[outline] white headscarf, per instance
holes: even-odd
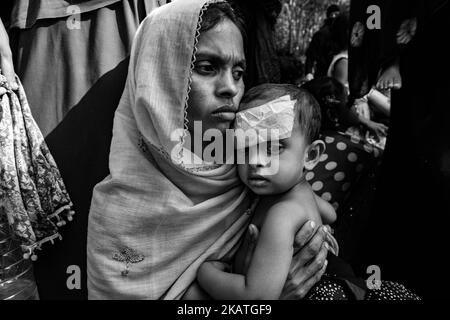
[[[89,299],[179,299],[195,278],[198,267],[206,259],[221,259],[234,251],[249,221],[249,215],[245,212],[250,206],[249,192],[238,178],[235,166],[225,165],[215,167],[199,166],[194,170],[173,162],[169,156],[173,148],[182,144],[183,134],[179,135],[177,141],[171,141],[171,134],[178,129],[186,129],[185,108],[190,86],[190,79],[202,15],[210,1],[202,0],[177,0],[153,11],[142,23],[134,40],[126,86],[115,116],[109,163],[111,174],[95,187],[89,218],[87,255],[88,259],[88,281]]]

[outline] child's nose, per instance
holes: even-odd
[[[260,168],[268,166],[270,163],[270,156],[268,156],[266,148],[258,148],[258,150],[256,150],[256,148],[252,150],[254,152],[250,151],[249,164],[251,167],[256,168]]]

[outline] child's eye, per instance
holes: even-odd
[[[275,155],[280,154],[283,150],[284,149],[283,145],[277,142],[269,142],[267,145],[267,154],[270,155]]]

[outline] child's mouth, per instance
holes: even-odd
[[[247,181],[250,186],[257,187],[263,187],[269,184],[269,180],[259,175],[253,174],[252,174],[248,177]]]

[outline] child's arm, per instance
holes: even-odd
[[[246,275],[233,274],[222,271],[215,267],[213,263],[209,262],[205,263],[199,268],[198,275],[198,280],[201,286],[215,299],[246,299],[250,300],[265,299],[278,299],[281,293],[289,271],[293,253],[293,243],[295,234],[298,230],[307,220],[306,214],[300,214],[298,206],[284,204],[278,204],[270,209],[263,225],[253,257]]]
[[[314,195],[318,208],[321,217],[324,224],[331,224],[335,222],[337,218],[336,213],[333,207],[326,201],[314,193]]]
[[[181,299],[184,300],[211,300],[211,298],[200,286],[196,280],[195,282],[191,284],[184,294]]]
[[[372,89],[367,96],[368,99],[371,104],[374,108],[380,112],[381,112],[386,116],[390,117],[390,99],[382,93],[376,89]]]

